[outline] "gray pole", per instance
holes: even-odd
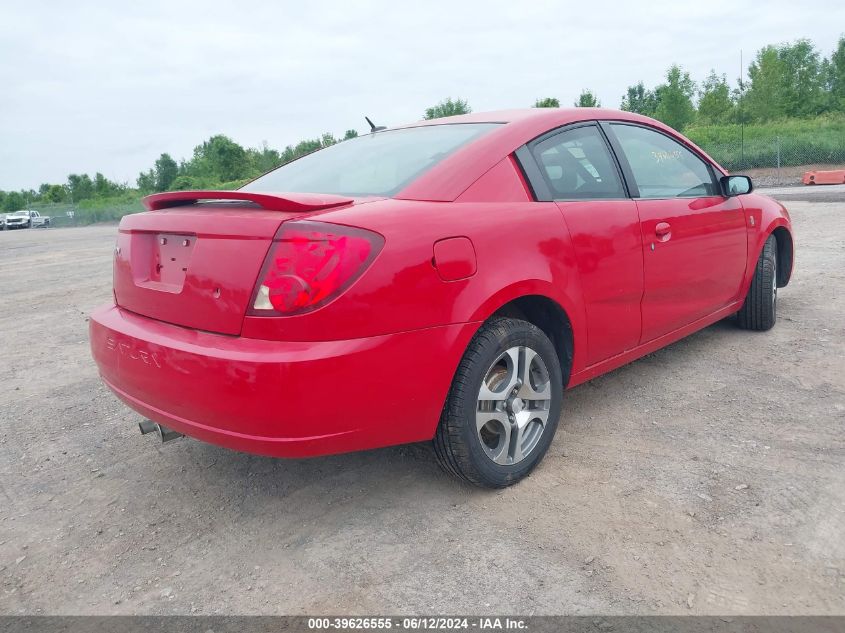
[[[741,134],[741,159],[740,161],[741,165],[740,169],[745,169],[744,154],[744,119],[742,115],[742,98],[744,93],[743,68],[743,54],[741,48],[740,53],[740,89],[739,106],[738,110],[740,118]]]

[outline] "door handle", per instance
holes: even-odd
[[[655,227],[655,234],[660,241],[667,241],[671,236],[671,225],[666,222],[658,222]]]

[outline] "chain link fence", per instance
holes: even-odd
[[[121,202],[107,203],[94,207],[69,203],[30,203],[26,208],[36,210],[43,216],[50,217],[50,226],[61,227],[81,226],[101,222],[117,221],[124,215],[144,210],[139,200],[135,202]]]
[[[700,143],[700,147],[725,168],[731,172],[750,173],[758,186],[785,186],[801,183],[804,172],[817,169],[845,169],[845,135],[830,135],[812,139],[775,136],[763,139],[738,139],[728,143]]]

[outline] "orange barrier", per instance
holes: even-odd
[[[821,184],[819,185],[830,184],[845,184],[845,169],[841,170],[817,171],[809,171],[804,173],[803,180],[803,184],[808,185]]]

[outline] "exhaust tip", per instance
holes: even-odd
[[[183,437],[183,434],[182,434],[162,425],[156,424],[158,434],[160,438],[162,443],[164,443]]]
[[[183,437],[184,435],[176,431],[147,419],[145,419],[138,423],[139,429],[142,435],[149,434],[155,432],[159,437],[163,444],[164,443]]]

